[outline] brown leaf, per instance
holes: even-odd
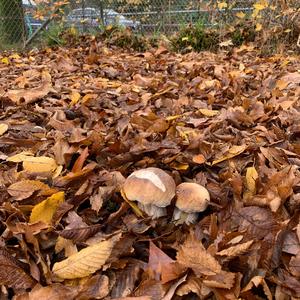
[[[4,249],[0,249],[0,267],[4,271],[0,272],[0,284],[3,285],[19,290],[31,288],[33,287],[35,283],[34,279],[27,274],[19,264],[19,262],[13,257]]]
[[[48,185],[40,181],[32,180],[24,180],[15,183],[9,186],[7,190],[9,194],[15,198],[15,200],[22,200],[27,198],[31,196],[34,192],[38,192],[39,197],[40,196],[49,196],[57,192],[57,190],[49,187]]]
[[[290,271],[295,277],[300,278],[300,252],[298,252],[298,254],[294,257],[291,258],[289,265]]]
[[[127,264],[125,268],[118,271],[116,275],[117,277],[116,282],[111,292],[111,295],[113,298],[118,297],[124,297],[128,296],[132,294],[135,288],[135,285],[139,278],[142,270],[147,266],[144,265],[146,264],[141,261],[135,260],[136,259],[131,259]]]
[[[98,275],[100,274],[93,276],[90,278],[89,277],[81,279],[79,285],[78,289],[79,289],[78,295],[76,296],[76,300],[97,299],[102,299],[106,297],[109,293],[109,278],[105,275]]]
[[[228,272],[224,271],[222,271],[216,275],[208,276],[203,280],[203,284],[210,288],[217,288],[230,289],[234,286],[235,278],[235,273]]]
[[[53,90],[53,88],[51,82],[51,76],[48,72],[44,72],[42,75],[42,82],[40,86],[38,87],[26,90],[27,89],[17,90],[10,90],[4,95],[7,97],[17,104],[19,105],[24,104],[28,104],[36,101],[46,96],[49,92]]]
[[[150,277],[156,280],[160,280],[163,284],[177,278],[183,273],[184,269],[184,268],[180,266],[177,262],[173,260],[161,250],[152,242],[150,240],[149,257],[148,268],[150,275]]]
[[[270,290],[267,284],[262,276],[254,276],[249,282],[246,286],[241,292],[241,295],[247,295],[247,292],[251,290],[254,287],[262,286],[264,293],[268,300],[272,300],[273,298]]]
[[[72,171],[74,173],[81,171],[86,160],[86,159],[89,155],[88,147],[86,147],[81,153],[80,155],[75,162],[73,166]]]
[[[221,267],[217,260],[213,256],[208,253],[200,241],[196,239],[194,235],[190,234],[183,244],[179,249],[177,256],[177,261],[182,265],[186,267],[190,268],[198,275],[215,275],[221,271]]]
[[[253,240],[247,242],[233,246],[218,252],[216,254],[220,256],[227,256],[230,258],[231,258],[244,254],[249,248],[252,244],[253,242]]]
[[[65,286],[59,283],[54,283],[54,284],[44,287],[43,287],[39,285],[35,286],[33,290],[27,294],[28,298],[26,299],[31,300],[59,300],[63,299],[74,300],[78,298],[76,298],[77,292],[77,288]],[[22,300],[24,299],[19,299]]]

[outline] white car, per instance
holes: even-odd
[[[94,8],[88,7],[83,9],[81,8],[72,10],[67,17],[67,21],[71,24],[75,26],[82,26],[82,24],[86,24],[87,26],[98,27],[101,23],[101,11]],[[111,9],[103,9],[103,17],[104,25],[114,25],[114,24],[134,29],[138,29],[140,25],[140,21],[134,21]]]

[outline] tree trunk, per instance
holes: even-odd
[[[22,0],[0,0],[0,39],[1,39],[0,43],[13,44],[17,43],[24,40],[26,31],[25,32],[24,13],[22,4]]]

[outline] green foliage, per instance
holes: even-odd
[[[63,37],[64,32],[64,28],[62,24],[59,24],[53,23],[46,29],[48,30],[44,30],[41,36],[42,41],[48,46],[57,46],[57,45],[61,46],[65,44],[65,40]]]
[[[190,25],[184,27],[173,37],[171,41],[173,46],[176,51],[182,51],[184,52],[194,50],[194,51],[213,50],[218,49],[219,37],[218,33],[214,30],[210,30],[205,28],[202,22],[198,22],[194,25]]]
[[[231,39],[234,46],[241,46],[243,43],[254,42],[257,33],[255,30],[255,24],[251,21],[241,21],[243,22],[239,22],[234,26],[233,30],[228,30],[229,34],[228,34],[230,39]]]

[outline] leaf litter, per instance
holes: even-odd
[[[300,153],[299,141],[300,97],[299,75],[300,65],[298,58],[285,55],[263,57],[252,47],[241,47],[230,52],[175,54],[162,47],[142,53],[105,46],[100,40],[86,37],[76,47],[36,50],[24,54],[8,65],[1,63],[0,96],[0,186],[1,242],[0,265],[3,270],[0,277],[2,299],[243,299],[296,299],[300,292],[300,225],[299,221],[300,191],[299,179]],[[172,222],[174,203],[166,207],[167,215],[153,220],[121,192],[124,181],[133,171],[148,167],[159,167],[172,176],[177,185],[183,182],[196,182],[206,187],[211,199],[207,210],[199,214],[197,221],[194,225],[177,225]]]

